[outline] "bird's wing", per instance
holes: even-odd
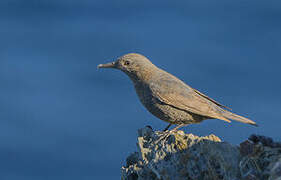
[[[226,106],[221,104],[213,99],[202,93],[195,89],[193,89],[196,93],[205,98],[217,105],[223,108],[225,108],[230,110],[232,109]]]
[[[168,78],[160,79],[160,81],[152,83],[151,82],[149,86],[153,96],[155,98],[161,102],[181,110],[186,111],[203,116],[219,119],[226,120],[224,121],[230,122],[229,120],[225,118],[217,111],[216,112],[216,108],[217,104],[194,91],[191,87],[188,86],[178,79],[173,76],[172,78]]]

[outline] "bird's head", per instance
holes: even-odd
[[[137,79],[141,79],[146,78],[154,69],[155,71],[156,66],[151,63],[146,57],[140,54],[134,53],[130,53],[117,58],[117,60],[115,61],[110,63],[98,65],[98,68],[113,68],[118,69],[126,73],[130,78]]]

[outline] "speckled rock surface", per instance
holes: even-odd
[[[138,130],[138,144],[137,142],[138,151],[133,153],[126,158],[126,165],[121,168],[121,179],[126,180],[150,180],[154,179],[169,180],[230,180],[236,180],[240,179],[247,180],[256,180],[260,179],[281,180],[281,152],[280,143],[273,142],[272,139],[261,136],[253,135],[239,146],[232,145],[226,142],[222,142],[217,136],[211,135],[203,137],[199,137],[192,134],[186,134],[182,131],[177,131],[166,137],[163,132],[153,131],[149,126]]]
[[[278,142],[274,142],[271,138],[263,136],[253,135],[248,138],[250,139],[240,144],[240,153],[242,157],[239,163],[239,167],[241,174],[242,179],[248,180],[252,179],[254,180],[258,179],[265,180],[281,180],[281,144]]]

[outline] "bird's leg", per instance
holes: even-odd
[[[167,131],[172,124],[171,123],[162,131]]]
[[[188,124],[181,124],[177,126],[171,130],[170,131],[170,132],[174,132],[178,129],[187,125]]]
[[[157,143],[164,139],[166,140],[168,137],[178,129],[187,125],[189,124],[181,124],[177,126],[176,127],[169,131],[164,131],[162,137],[161,137],[155,142]],[[168,129],[172,124],[170,124],[164,129]]]

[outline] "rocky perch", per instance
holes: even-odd
[[[222,142],[218,136],[212,135],[201,137],[196,136],[192,134],[186,134],[182,131],[173,132],[170,136],[165,136],[163,132],[158,131],[154,131],[149,126],[138,130],[138,151],[133,153],[127,157],[126,165],[122,167],[122,180],[153,180],[157,179],[162,180],[238,180],[281,180],[281,144],[275,142],[270,138],[262,136],[253,135],[247,140],[241,143],[240,146],[232,145],[226,142]]]

